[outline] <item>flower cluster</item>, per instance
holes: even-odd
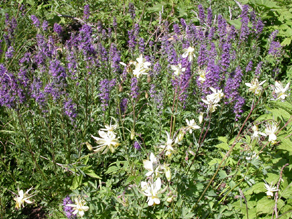
[[[204,99],[201,100],[208,106],[207,110],[212,113],[215,112],[216,108],[220,105],[218,104],[220,101],[222,97],[223,99],[224,95],[222,91],[223,90],[217,90],[211,87],[211,91],[213,91],[213,93],[209,95],[207,95],[206,100]]]

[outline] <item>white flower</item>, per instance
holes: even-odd
[[[180,131],[175,140],[175,144],[179,143],[183,140],[184,134],[184,132],[182,131]]]
[[[191,62],[192,62],[193,58],[194,56],[195,58],[194,50],[196,50],[192,47],[188,47],[188,48],[183,50],[184,52],[182,56],[184,58],[188,57],[188,61]]]
[[[158,172],[158,161],[154,154],[151,152],[150,156],[150,160],[143,160],[143,164],[145,169],[149,171],[146,174],[146,176],[150,176],[155,172],[157,176]]]
[[[270,185],[266,183],[265,184],[265,185],[267,192],[266,191],[267,196],[273,196],[273,192],[275,192],[279,190],[277,188],[272,186],[272,182]]]
[[[206,79],[206,76],[208,72],[205,71],[207,70],[200,70],[199,68],[198,72],[199,76],[198,81],[201,81],[199,82],[204,83]]]
[[[178,76],[187,69],[183,68],[182,68],[181,64],[177,64],[179,65],[171,65],[171,69],[174,71],[174,75]]]
[[[134,65],[135,63],[135,69],[133,71],[133,75],[137,77],[138,78],[142,75],[148,75],[149,67],[152,64],[149,62],[147,62],[145,58],[144,59],[142,54],[136,59],[137,61],[138,62],[133,62]]]
[[[28,199],[30,198],[34,195],[29,195],[28,192],[33,188],[31,188],[29,189],[24,193],[23,194],[23,190],[19,190],[18,188],[18,197],[17,195],[14,199],[16,202],[16,206],[14,206],[18,209],[22,207],[24,207],[24,202],[28,203],[29,204],[34,203]]]
[[[192,133],[192,130],[201,129],[199,128],[201,127],[196,124],[194,119],[190,120],[190,122],[187,118],[186,120],[187,126],[187,130],[189,130],[189,133]]]
[[[213,100],[207,100],[209,99],[206,100],[202,99],[202,101],[208,105],[208,106],[207,110],[211,112],[211,113],[215,111],[218,105],[219,107],[219,104],[213,103]]]
[[[166,151],[165,155],[169,157],[172,155],[172,151],[174,151],[174,148],[172,147],[173,141],[170,137],[170,134],[167,132],[166,131],[167,136],[167,140],[165,144],[166,145],[162,145],[159,147],[163,149],[160,151],[164,151],[162,150]]]
[[[199,120],[200,125],[203,121],[203,114],[205,113],[201,112],[200,111]]]
[[[263,80],[260,84],[257,78],[254,79],[250,82],[252,83],[245,83],[246,86],[250,87],[249,90],[250,91],[257,95],[261,93],[262,90],[262,86],[260,86],[266,82],[264,81]]]
[[[95,139],[98,144],[101,144],[98,146],[96,146],[95,152],[103,151],[104,150],[103,154],[107,152],[109,150],[113,153],[114,153],[116,146],[117,148],[120,144],[118,141],[118,139],[115,134],[114,132],[110,132],[98,131],[99,134],[101,138],[91,135],[91,137]]]
[[[256,159],[260,158],[259,157],[256,152],[252,152],[251,154],[250,152],[246,158],[246,160],[251,160],[255,158]]]
[[[156,178],[158,179],[153,183],[148,183],[143,181],[141,182],[142,192],[144,195],[148,197],[147,202],[148,200],[148,206],[151,206],[156,204],[160,204],[160,199],[158,197],[159,191],[161,188],[161,180],[160,178]]]
[[[212,87],[209,88],[214,92],[212,94],[208,95],[207,96],[207,100],[209,100],[213,102],[214,103],[218,103],[221,99],[222,98],[224,97],[224,92],[223,94],[222,90],[218,90],[218,91]]]
[[[284,93],[288,91],[290,85],[290,81],[285,87],[284,89],[283,86],[281,82],[276,81],[275,83],[274,92],[275,92],[277,96],[276,98],[277,100],[280,99],[284,100],[288,95]]]
[[[119,126],[115,125],[110,125],[112,124],[108,125],[105,125],[105,128],[104,129],[100,129],[100,130],[114,133],[114,130]]]
[[[261,136],[259,135],[266,136],[267,136],[265,133],[259,132],[258,126],[256,125],[255,124],[252,128],[253,132],[254,132],[251,137],[253,139],[259,138]]]
[[[136,59],[138,63],[137,64],[141,65],[141,67],[145,69],[149,69],[149,66],[152,64],[149,62],[147,62],[145,58],[144,59],[142,54],[140,54],[140,56]]]
[[[75,216],[78,212],[79,216],[83,217],[84,216],[84,212],[89,210],[89,207],[84,205],[87,203],[83,200],[79,198],[75,198],[75,204],[69,204],[65,205],[68,206],[73,207],[74,211],[73,213]]]
[[[165,174],[166,177],[169,182],[171,179],[171,171],[168,164],[164,164],[163,167]]]
[[[272,122],[274,123],[267,123],[265,131],[266,135],[270,136],[269,137],[268,141],[270,142],[274,142],[277,138],[277,137],[275,133],[277,132],[279,128],[276,123]]]

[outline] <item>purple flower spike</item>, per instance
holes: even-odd
[[[35,15],[31,15],[31,20],[32,20],[34,25],[38,28],[40,25],[40,21],[38,19]]]
[[[85,5],[84,8],[84,13],[83,11],[84,15],[84,19],[88,20],[86,19],[88,19],[90,14],[90,10],[89,5]]]
[[[43,31],[47,31],[48,25],[48,21],[44,20],[42,26]]]
[[[69,118],[72,121],[70,122],[74,122],[75,119],[77,115],[77,105],[74,103],[73,103],[72,99],[68,99],[70,100],[64,102],[64,109],[65,113]]]
[[[135,12],[135,8],[133,3],[129,3],[129,14],[130,14],[132,19],[134,20],[136,16]]]
[[[54,32],[55,32],[60,35],[62,33],[62,29],[61,25],[60,25],[56,23],[54,25]]]
[[[201,25],[205,23],[205,15],[203,6],[200,4],[199,6],[198,4],[199,13],[199,17]]]
[[[135,149],[139,151],[140,149],[141,151],[141,147],[139,142],[135,141],[134,146]]]
[[[65,214],[68,219],[75,219],[76,217],[77,216],[73,214],[74,210],[73,207],[67,206],[67,204],[74,204],[72,200],[71,200],[69,196],[67,196],[67,197],[63,199],[63,209]]]
[[[10,46],[5,54],[5,56],[7,59],[11,59],[13,56],[14,52],[15,52],[13,47],[11,46]]]

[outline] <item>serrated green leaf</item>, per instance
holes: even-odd
[[[76,189],[82,184],[83,175],[78,175],[80,176],[76,176],[73,178],[72,185],[70,188],[71,190],[75,190]]]
[[[115,173],[120,169],[116,166],[110,166],[106,172],[104,173],[108,174],[112,174]]]
[[[291,152],[292,154],[292,143],[288,138],[284,139],[286,138],[282,138],[281,140],[280,138],[281,142],[277,147],[277,149],[285,150]]]
[[[275,205],[275,201],[273,199],[267,198],[266,196],[264,197],[258,201],[256,208],[258,214],[259,212],[259,214],[263,213],[267,214],[268,213],[272,213],[274,205]]]

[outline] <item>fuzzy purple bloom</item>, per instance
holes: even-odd
[[[136,43],[136,38],[134,34],[134,30],[129,30],[128,33],[129,40],[128,41],[128,45],[131,51],[134,51],[135,47],[137,42]]]
[[[153,67],[153,75],[155,76],[159,75],[161,70],[161,66],[159,62],[156,62]]]
[[[141,38],[139,40],[139,50],[140,54],[143,54],[145,50],[145,45],[144,40],[145,39]]]
[[[243,75],[241,70],[240,67],[237,67],[235,71],[230,74],[228,79],[227,80],[224,90],[224,93],[227,99],[229,99],[229,103],[234,102],[237,98],[239,95],[238,89],[239,89],[242,79],[242,77]]]
[[[223,39],[226,35],[226,31],[227,23],[225,19],[220,15],[218,15],[218,32],[220,39],[220,40],[222,43]]]
[[[140,149],[141,151],[141,146],[139,142],[137,141],[135,141],[134,144],[134,148],[139,151]]]
[[[185,20],[182,18],[180,20],[181,26],[182,24],[183,29],[186,29],[187,25]]]
[[[234,108],[235,117],[235,121],[238,121],[238,117],[239,118],[241,117],[241,113],[243,113],[243,110],[242,109],[244,105],[245,101],[246,100],[242,97],[238,95],[238,96],[235,103]]]
[[[255,75],[258,76],[261,74],[261,70],[263,62],[261,62],[263,61],[259,62],[257,66],[255,71]]]
[[[264,25],[261,19],[259,19],[256,24],[255,28],[255,32],[257,35],[258,38],[259,36],[262,32],[264,27]]]
[[[200,23],[201,25],[205,23],[205,15],[203,6],[200,4],[199,6],[198,4],[199,15]]]
[[[275,38],[277,35],[279,31],[277,30],[276,30],[272,32],[269,38],[271,42],[275,40]]]
[[[134,100],[135,99],[138,97],[139,93],[138,81],[136,77],[133,77],[131,80],[131,96]]]
[[[121,102],[120,101],[120,106],[121,114],[124,114],[126,112],[127,108],[128,99],[127,98],[123,98]]]
[[[75,122],[74,121],[77,115],[77,105],[74,103],[73,103],[72,99],[68,99],[70,100],[64,101],[64,111],[67,116],[68,116],[71,121],[71,122]]]
[[[176,24],[174,24],[173,27],[174,32],[178,35],[180,35],[181,34],[179,26]]]
[[[253,62],[251,60],[246,67],[245,72],[246,70],[246,73],[251,71],[253,66]]]
[[[77,216],[73,214],[74,210],[73,207],[67,206],[67,204],[74,204],[72,200],[71,200],[69,196],[68,196],[64,198],[63,201],[63,209],[65,214],[68,219],[75,219],[76,217]]]
[[[281,51],[282,47],[280,43],[275,41],[272,41],[270,45],[269,51],[268,54],[273,56],[280,57],[281,55]]]
[[[128,8],[129,6],[129,10],[128,11],[132,19],[133,20],[134,20],[136,16],[135,11],[135,7],[133,3],[129,3]]]
[[[213,20],[213,15],[212,10],[213,9],[209,8],[207,10],[207,22],[208,26],[210,26],[211,28]]]
[[[99,93],[100,100],[102,104],[101,104],[103,111],[106,111],[106,106],[107,108],[108,104],[110,97],[110,93],[111,85],[110,87],[111,83],[110,85],[111,82],[107,79],[105,79],[100,82],[100,95]]]
[[[249,21],[248,17],[243,17],[241,21],[242,22],[241,27],[240,33],[240,37],[239,37],[241,41],[243,41],[247,40],[248,36],[250,32],[248,25]]]
[[[34,25],[35,25],[38,29],[40,25],[40,21],[38,19],[35,15],[31,15],[31,20],[32,20]]]
[[[197,61],[198,65],[200,69],[204,69],[203,68],[207,63],[208,59],[207,61],[207,46],[205,44],[201,44],[199,52],[199,55]]]
[[[84,11],[83,12],[85,21],[86,20],[89,18],[90,14],[90,8],[88,4],[84,6]]]
[[[221,65],[222,69],[226,71],[230,64],[230,52],[231,44],[229,43],[224,43],[222,47],[223,52],[222,50],[221,63]]]
[[[5,54],[5,56],[7,59],[11,59],[13,57],[14,53],[15,52],[13,47],[11,46],[10,46]]]
[[[177,54],[174,48],[173,48],[169,50],[168,59],[169,64],[171,65],[175,65],[179,64],[177,62],[178,59]]]
[[[62,29],[61,25],[60,25],[56,23],[54,25],[54,32],[55,32],[60,35],[62,33]]]
[[[42,24],[42,27],[43,31],[47,31],[48,27],[48,21],[44,20]]]
[[[209,41],[212,41],[214,36],[215,31],[215,27],[211,27],[209,31],[208,37]]]

